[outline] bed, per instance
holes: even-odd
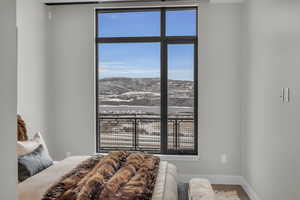
[[[58,162],[53,162],[53,165],[32,176],[28,178],[24,181],[18,184],[18,195],[20,200],[41,200],[45,198],[45,194],[54,186],[59,183],[62,178],[71,171],[77,170],[76,167],[85,161],[91,159],[91,156],[72,156]],[[176,179],[177,175],[176,166],[166,161],[160,161],[157,170],[157,175],[155,180],[155,184],[151,193],[151,200],[178,200],[177,187],[177,183]],[[108,197],[107,200],[111,200]]]

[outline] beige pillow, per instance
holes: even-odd
[[[49,155],[48,149],[42,136],[40,132],[37,132],[32,139],[25,141],[18,141],[17,144],[17,155],[18,157],[24,155],[28,154],[35,150],[41,143],[44,149],[48,154]]]

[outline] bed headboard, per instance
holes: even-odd
[[[17,115],[17,140],[20,141],[24,141],[28,140],[26,125],[25,121],[24,121],[20,115]]]

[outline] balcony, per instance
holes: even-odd
[[[161,121],[160,117],[147,115],[102,115],[98,117],[98,135],[97,139],[98,145],[98,152],[102,152],[112,150],[112,149],[136,151],[142,151],[154,153],[160,153],[160,129]],[[186,152],[195,152],[194,119],[189,116],[181,116],[179,117],[174,117],[168,118],[168,151],[185,153]]]

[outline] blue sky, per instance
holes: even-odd
[[[123,43],[119,44],[98,44],[99,52],[99,68],[100,78],[115,77],[148,78],[160,78],[160,43]],[[160,12],[156,11],[152,11],[150,12],[109,13],[103,13],[99,15],[99,29],[100,37],[121,37],[144,36],[160,36]],[[169,79],[180,80],[193,80],[193,66],[194,56],[193,45],[189,44],[182,44],[178,45],[168,45]],[[167,35],[195,35],[196,31],[195,22],[195,11],[188,10],[184,11],[167,11]]]

